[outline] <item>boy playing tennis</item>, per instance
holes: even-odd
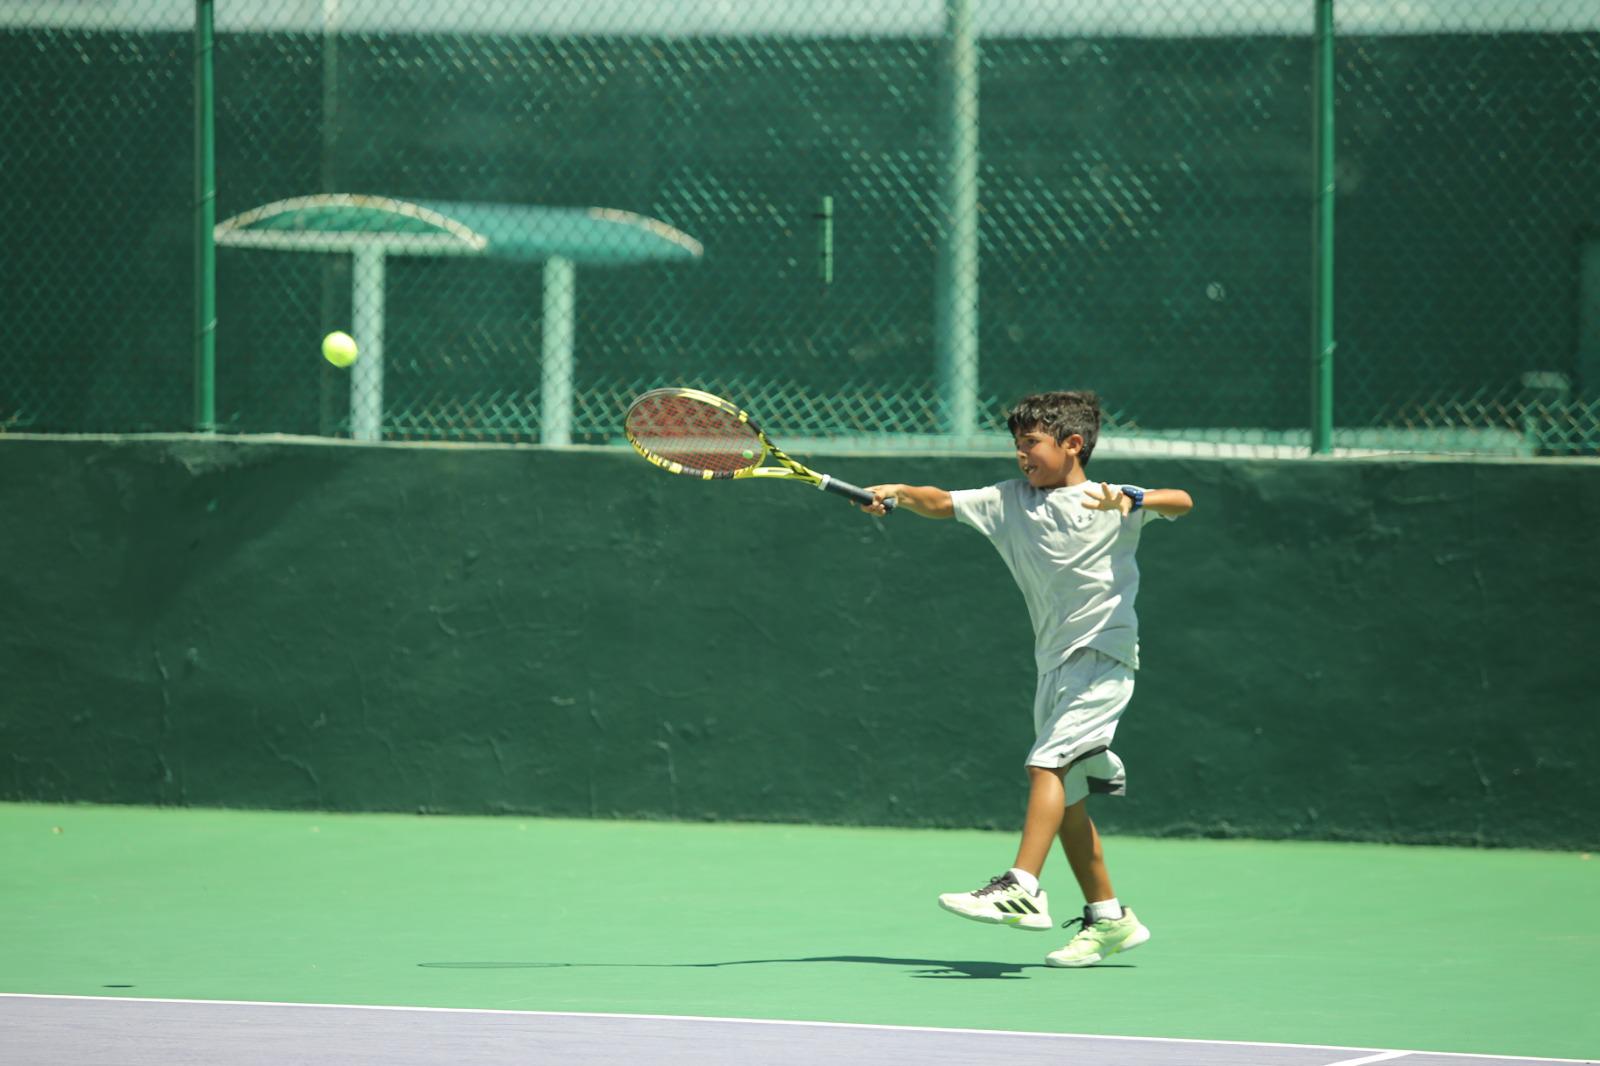
[[[1109,749],[1119,718],[1131,698],[1138,661],[1137,624],[1134,607],[1139,578],[1135,555],[1143,525],[1153,516],[1174,519],[1192,510],[1192,498],[1183,490],[1113,486],[1088,480],[1084,471],[1095,447],[1101,419],[1098,399],[1092,392],[1051,392],[1024,397],[1007,415],[1023,477],[984,488],[951,492],[933,486],[871,485],[876,502],[863,510],[882,516],[885,499],[926,518],[955,518],[986,535],[1000,553],[1024,595],[1034,627],[1038,684],[1033,711],[1037,738],[1026,759],[1030,790],[1021,842],[1013,867],[974,892],[942,894],[939,905],[963,918],[1041,931],[1053,927],[1038,879],[1053,840],[1058,838],[1087,903],[1075,937],[1045,958],[1051,966],[1086,967],[1148,941],[1150,932],[1116,897],[1086,801],[1089,793],[1123,794],[1124,765]]]

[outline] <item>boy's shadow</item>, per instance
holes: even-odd
[[[444,969],[533,969],[617,967],[622,968],[717,968],[729,966],[837,962],[893,966],[912,970],[907,976],[920,979],[955,979],[998,980],[1027,979],[1024,971],[1051,969],[1043,964],[919,959],[856,955],[836,955],[778,959],[756,959],[701,963],[595,963],[495,961],[421,962],[418,967]],[[1124,964],[1102,963],[1093,969],[1132,968]]]

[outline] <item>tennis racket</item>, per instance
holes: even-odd
[[[871,492],[833,477],[813,471],[781,451],[743,410],[725,399],[691,388],[660,388],[642,394],[631,403],[625,418],[625,433],[630,444],[645,460],[670,473],[706,480],[756,478],[797,480],[846,498],[859,505],[870,505],[876,499]],[[885,510],[893,509],[895,499],[884,500]],[[769,456],[778,466],[760,465]]]

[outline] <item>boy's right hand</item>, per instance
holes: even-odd
[[[896,510],[907,510],[923,518],[946,519],[955,516],[951,495],[945,490],[932,486],[913,486],[901,484],[867,486],[866,490],[874,494],[874,504],[861,506],[863,511],[880,517],[889,512],[884,502],[892,500]]]
[[[888,510],[884,505],[884,500],[895,499],[898,506],[898,490],[904,486],[889,484],[891,485],[882,485],[866,486],[866,491],[873,493],[875,499],[871,505],[862,505],[860,509],[866,513],[878,516],[884,516],[888,514]]]

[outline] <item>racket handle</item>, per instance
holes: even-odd
[[[818,485],[819,489],[840,495],[859,505],[866,506],[876,501],[874,494],[862,488],[827,475],[823,475]],[[892,511],[897,503],[896,499],[890,498],[883,501],[886,512]]]

